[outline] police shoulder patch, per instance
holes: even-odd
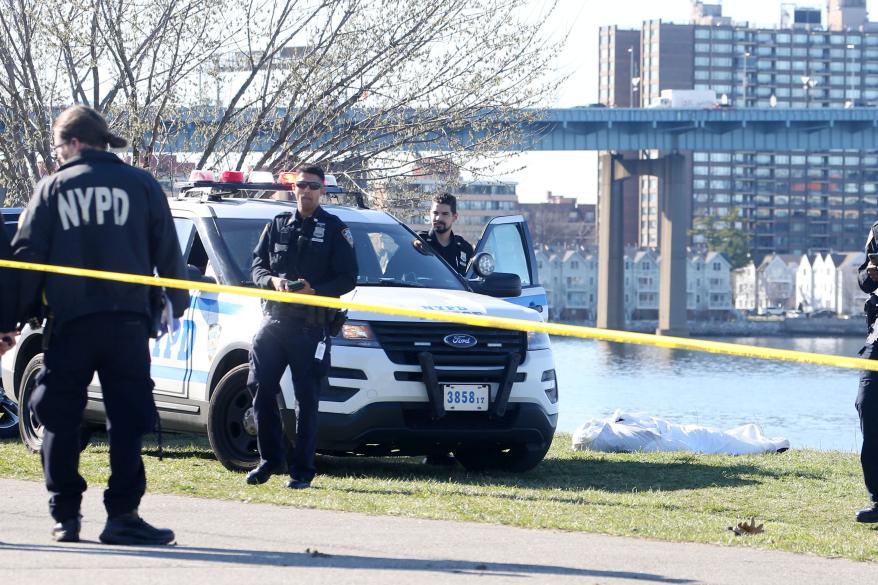
[[[350,229],[346,227],[342,231],[342,235],[352,248],[354,246],[354,242],[352,234]]]

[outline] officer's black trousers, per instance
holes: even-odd
[[[878,372],[872,371],[863,371],[860,378],[859,390],[856,402],[856,407],[859,414],[861,428],[863,436],[863,443],[861,451],[861,462],[865,484],[873,503],[878,504]],[[862,356],[869,358],[872,352],[870,347],[870,351]],[[878,350],[875,350],[875,358],[878,358]]]
[[[30,406],[39,421],[45,428],[41,453],[47,488],[51,495],[49,505],[51,514],[57,522],[77,516],[86,484],[78,471],[80,447],[80,428],[87,399],[87,386],[98,372],[107,418],[107,429],[110,445],[110,476],[103,503],[110,517],[136,510],[145,491],[146,481],[141,455],[142,435],[154,428],[156,410],[152,395],[153,383],[150,377],[150,358],[148,350],[148,330],[145,317],[131,313],[106,312],[84,316],[63,324],[52,334]]]
[[[306,327],[297,319],[265,317],[254,339],[250,357],[250,368],[248,386],[254,399],[253,404],[261,463],[280,469],[286,465],[286,459],[282,423],[277,399],[280,392],[280,380],[287,366],[290,367],[298,410],[296,440],[290,473],[293,478],[311,482],[315,473],[315,457],[320,389],[329,359],[327,347],[323,362],[315,361],[315,352],[318,344],[325,336],[322,328]]]

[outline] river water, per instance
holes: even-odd
[[[573,432],[577,426],[589,419],[609,417],[616,409],[640,412],[682,424],[700,424],[725,429],[751,422],[759,424],[766,436],[788,438],[792,447],[858,452],[862,441],[854,403],[857,391],[859,371],[855,370],[744,358],[705,353],[568,338],[552,337],[561,400],[558,431]],[[775,337],[721,338],[727,342],[854,357],[863,344],[862,338],[844,337],[792,338]]]

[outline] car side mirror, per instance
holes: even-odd
[[[495,272],[486,276],[482,279],[469,281],[470,285],[476,293],[494,297],[516,297],[520,296],[522,290],[520,277],[516,274],[510,273]]]

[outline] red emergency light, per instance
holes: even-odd
[[[220,182],[240,183],[244,182],[244,173],[241,171],[222,171],[220,178]]]

